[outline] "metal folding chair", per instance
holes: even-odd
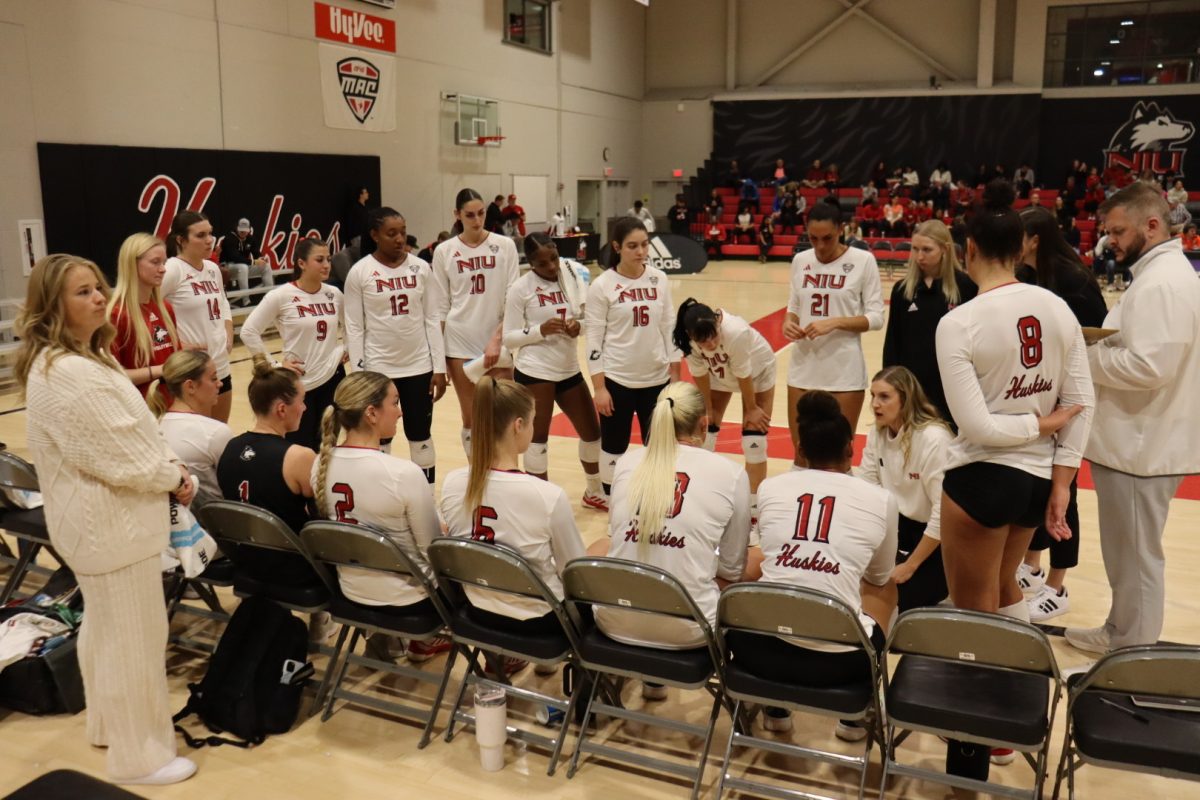
[[[36,564],[37,555],[44,547],[61,563],[51,546],[46,524],[44,508],[24,509],[5,503],[0,511],[0,526],[18,540],[18,553],[8,578],[0,594],[0,606],[10,602],[29,572],[50,572]],[[16,490],[40,491],[36,470],[32,464],[7,451],[0,451],[0,488]]]
[[[376,633],[418,640],[432,639],[446,632],[450,614],[431,579],[398,544],[381,531],[366,524],[352,524],[329,521],[313,521],[301,530],[301,541],[315,560],[336,569],[345,568],[363,569],[416,580],[434,608],[430,613],[403,613],[389,607],[367,605],[347,599],[339,589],[331,600],[329,610],[334,621],[342,625],[326,677],[314,703],[314,712],[328,698],[321,721],[328,720],[338,699],[420,721],[424,726],[418,749],[428,744],[459,648],[452,648],[440,676],[419,668],[386,662],[354,653],[360,638]],[[431,708],[420,708],[409,703],[392,702],[367,693],[341,688],[351,663],[438,686]],[[345,648],[347,636],[352,630],[349,645]]]
[[[881,790],[890,774],[899,774],[1004,797],[1039,798],[1046,775],[1050,734],[1062,687],[1058,667],[1046,635],[1034,626],[1005,617],[974,611],[943,609],[913,609],[900,616],[889,637],[886,652],[900,656],[885,695],[888,742]],[[1021,752],[1034,771],[1034,787],[1026,790],[901,764],[896,759],[897,748],[913,730],[992,747],[1009,748]]]
[[[856,612],[839,599],[818,591],[779,583],[746,583],[730,586],[722,593],[718,608],[718,641],[725,664],[725,695],[736,702],[717,795],[720,800],[726,787],[785,799],[823,797],[811,793],[731,776],[731,754],[735,745],[752,747],[784,755],[797,756],[859,771],[858,797],[863,798],[872,747],[878,740],[882,752],[884,740],[880,688],[887,676],[879,669],[879,655],[862,626]],[[775,637],[781,634],[857,648],[866,655],[871,665],[869,681],[832,687],[806,686],[800,673],[795,681],[781,682],[760,678],[738,661],[736,650],[731,654],[727,636],[732,631]],[[862,721],[868,733],[862,756],[848,756],[754,736],[740,717],[745,703],[777,706],[841,720]]]
[[[1075,797],[1075,771],[1084,764],[1195,781],[1200,780],[1200,666],[1200,647],[1175,645],[1123,647],[1099,660],[1087,673],[1068,679],[1067,721],[1062,755],[1056,775],[1053,797],[1057,798],[1065,775],[1070,799]],[[1190,706],[1191,710],[1171,710],[1171,705]],[[1147,701],[1156,703],[1154,707],[1145,707]]]
[[[566,699],[510,684],[502,677],[499,681],[488,677],[480,659],[484,653],[492,655],[499,664],[505,655],[545,666],[564,664],[577,666],[578,646],[578,620],[549,589],[523,557],[503,545],[456,538],[441,538],[430,544],[427,555],[450,611],[449,626],[453,642],[467,653],[467,668],[452,706],[445,734],[446,742],[452,741],[457,723],[474,724],[474,715],[461,709],[467,688],[474,685],[503,686],[508,695],[563,711],[563,717],[555,735],[550,737],[509,724],[508,736],[551,751],[547,774],[554,775],[580,694],[577,689]],[[560,623],[562,631],[544,635],[520,635],[502,631],[476,621],[472,614],[473,607],[461,591],[463,585],[484,587],[492,591],[539,600],[547,604]],[[496,672],[502,676],[503,670],[500,666]]]
[[[706,641],[698,649],[672,650],[624,644],[607,637],[594,624],[583,631],[578,652],[583,666],[594,673],[635,679],[687,689],[705,689],[714,698],[707,725],[702,726],[623,708],[614,702],[597,702],[596,695],[602,681],[594,680],[581,726],[579,738],[568,772],[569,779],[577,771],[581,755],[587,753],[691,779],[693,800],[698,797],[722,699],[723,664],[710,624],[680,582],[664,570],[636,562],[609,558],[584,558],[571,561],[562,572],[567,605],[600,606],[693,621],[698,626]],[[589,719],[595,713],[703,737],[703,744],[696,765],[687,765],[590,741],[586,732]]]

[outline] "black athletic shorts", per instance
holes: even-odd
[[[555,387],[555,394],[558,395],[572,389],[585,381],[580,371],[565,379],[557,381],[552,381],[531,376],[514,369],[514,381],[525,386],[548,383],[554,383]]]
[[[974,462],[946,471],[943,482],[943,491],[973,519],[984,527],[997,528],[1008,525],[1031,528],[1037,528],[1044,519],[1052,482],[1013,467],[985,462]]]
[[[231,376],[226,376],[221,382],[221,389],[218,395],[231,392],[233,387],[232,382]]]

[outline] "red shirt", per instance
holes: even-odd
[[[515,204],[510,204],[503,209],[502,214],[503,218],[507,219],[511,218],[518,229],[520,235],[525,237],[526,233],[525,223],[523,219],[525,213],[523,207]]]
[[[155,303],[147,303],[140,306],[140,310],[151,334],[151,357],[148,365],[137,363],[136,344],[130,319],[121,308],[113,308],[112,321],[117,330],[117,334],[111,345],[112,353],[124,369],[133,369],[162,365],[177,348],[172,342],[168,329],[160,317]],[[145,396],[150,384],[143,375],[134,381],[139,391]],[[170,303],[164,300],[163,304],[174,324],[175,314]],[[172,398],[164,385],[159,384],[164,396],[170,403]]]
[[[882,214],[881,209],[876,205],[864,205],[859,208],[858,216],[862,219],[867,220],[875,220],[880,218]]]

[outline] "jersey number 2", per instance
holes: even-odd
[[[332,489],[333,493],[341,496],[341,499],[336,502],[335,507],[336,521],[351,524],[358,524],[358,520],[348,515],[354,508],[354,494],[353,490],[349,484],[342,482],[333,484]]]
[[[836,501],[836,496],[826,496],[817,501],[820,508],[818,516],[818,528],[816,534],[812,539],[813,542],[823,544],[827,543]],[[814,496],[809,492],[797,498],[798,506],[795,529],[793,540],[809,540],[808,532]]]
[[[1021,363],[1025,368],[1030,369],[1039,365],[1043,358],[1042,335],[1042,329],[1039,318],[1033,316],[1025,316],[1018,320],[1017,327],[1020,345]]]

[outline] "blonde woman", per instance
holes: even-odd
[[[560,574],[566,563],[585,554],[567,495],[561,487],[520,471],[519,458],[528,448],[533,438],[534,402],[529,390],[513,381],[485,376],[475,385],[470,464],[446,475],[440,507],[450,535],[506,545],[520,553],[559,598],[563,593]],[[557,619],[544,602],[466,586],[475,621],[499,629],[531,634],[561,631]],[[510,663],[509,670],[525,665]]]
[[[708,423],[705,400],[700,391],[690,383],[676,382],[662,390],[653,409],[653,421],[648,446],[628,452],[618,462],[614,475],[607,554],[612,557],[645,563],[668,570],[682,583],[710,622],[714,625],[720,589],[741,578],[745,564],[750,524],[749,488],[747,474],[736,463],[702,448]],[[620,609],[595,608],[596,623],[607,636],[624,643],[666,649],[688,649],[702,646],[704,639],[694,623],[686,620],[669,620]],[[645,686],[642,694],[648,699],[664,698],[665,686]]]
[[[213,413],[215,419],[228,423],[232,400],[232,386],[229,356],[233,346],[233,322],[219,266],[210,260],[213,247],[212,225],[203,214],[193,211],[183,211],[174,216],[168,237],[166,270],[161,289],[162,294],[174,307],[181,337],[204,348],[216,362],[218,376],[222,381],[222,391]]]
[[[874,376],[870,389],[874,424],[868,434],[858,476],[868,482],[884,488],[896,498],[899,514],[896,566],[892,573],[899,592],[898,608],[902,612],[917,607],[937,605],[949,595],[940,550],[940,522],[941,488],[947,451],[954,435],[926,396],[913,373],[903,366],[885,368]]]
[[[193,512],[212,500],[221,499],[222,495],[217,476],[217,464],[233,434],[229,426],[211,416],[218,399],[221,383],[217,377],[215,363],[206,352],[199,350],[182,350],[172,354],[162,366],[162,375],[158,383],[173,398],[169,406],[163,399],[164,392],[151,390],[149,397],[150,408],[159,420],[159,428],[171,449],[199,480],[196,497],[192,504]]]
[[[176,755],[164,660],[168,629],[162,591],[160,554],[167,544],[169,532],[168,495],[173,492],[181,502],[190,503],[194,493],[189,472],[169,450],[149,409],[109,351],[115,332],[105,312],[110,291],[97,265],[85,259],[59,253],[38,260],[28,281],[27,299],[15,326],[21,341],[14,372],[27,402],[28,448],[39,471],[49,538],[59,556],[73,570],[87,606],[79,638],[79,661],[87,703],[86,737],[91,745],[105,747],[108,778],[116,783],[165,784],[185,780],[197,770],[194,762]]]
[[[108,304],[108,317],[117,330],[112,345],[113,355],[144,397],[151,382],[162,375],[162,364],[180,347],[173,306],[164,299],[160,289],[166,272],[166,247],[159,238],[144,233],[137,233],[125,238],[118,255],[117,281]]]
[[[946,401],[936,357],[935,338],[938,323],[949,311],[975,297],[978,287],[961,268],[949,229],[940,220],[930,220],[917,225],[912,238],[912,248],[906,275],[893,286],[883,352],[883,367],[904,366],[917,378],[926,395],[946,420],[952,420]]]
[[[401,414],[399,393],[390,377],[376,372],[355,372],[340,383],[322,417],[320,454],[310,477],[319,516],[345,523],[373,525],[385,533],[416,563],[424,567],[427,547],[440,532],[432,489],[421,469],[413,462],[382,453],[382,441],[394,437]],[[337,570],[342,593],[351,601],[400,613],[432,615],[436,612],[416,579],[343,566]],[[451,648],[447,639],[409,643],[407,654],[411,661],[422,661]]]

